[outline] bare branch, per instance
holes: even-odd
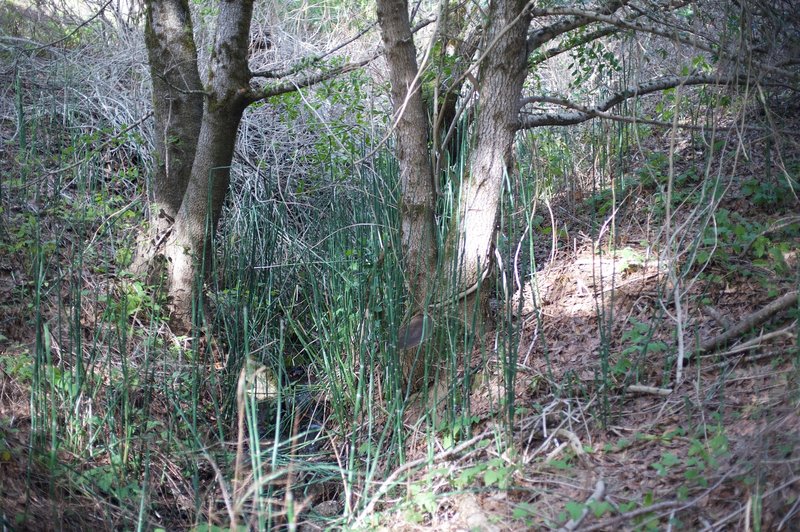
[[[348,63],[344,65],[305,76],[299,79],[285,81],[277,85],[268,86],[258,89],[252,89],[245,98],[247,102],[251,104],[266,98],[288,93],[323,82],[349,72],[362,68],[382,55],[383,49],[375,51],[370,55],[358,61]],[[364,35],[375,26],[374,22],[353,38],[316,57],[304,60],[281,72],[269,71],[251,72],[251,78],[259,77],[263,78],[278,79],[296,74],[350,44]],[[436,19],[431,17],[423,20],[416,24],[411,30],[413,34],[433,23]]]
[[[598,22],[601,22],[624,29],[657,35],[700,50],[732,60],[737,59],[737,53],[725,51],[720,43],[714,41],[708,36],[699,34],[688,28],[676,28],[672,31],[654,24],[626,19],[617,16],[604,14],[599,11],[593,11],[565,8],[534,10],[534,14],[539,13],[552,16],[557,15],[580,17]],[[789,79],[800,79],[800,74],[775,66],[753,61],[754,66],[764,71]]]
[[[618,33],[619,29],[613,26],[605,26],[601,28],[573,39],[567,39],[558,45],[548,49],[533,56],[529,62],[529,66],[534,66],[542,63],[554,57],[601,38]]]
[[[550,25],[535,30],[529,33],[527,43],[529,50],[535,50],[545,43],[565,33],[586,25],[596,22],[592,17],[584,16],[580,14],[575,14],[562,19]],[[591,12],[597,14],[610,15],[626,4],[629,0],[610,0],[607,4],[600,6],[597,11]],[[534,9],[532,13],[534,17],[541,17],[555,15],[557,10],[539,9]]]
[[[317,56],[304,58],[288,68],[281,71],[277,71],[269,70],[252,72],[251,77],[256,78],[279,79],[294,75],[307,69],[313,67],[322,60],[356,41],[365,35],[375,27],[377,23],[372,21],[368,26],[353,37],[337,45],[331,49]],[[421,30],[437,20],[432,17],[420,21],[411,30],[413,34]],[[382,51],[376,52],[370,61],[381,55]]]
[[[559,111],[543,112],[530,115],[519,121],[518,129],[527,129],[540,126],[569,125],[581,123],[597,117],[612,118],[606,111],[628,99],[680,86],[701,85],[722,85],[734,82],[744,82],[741,78],[730,79],[720,78],[716,76],[701,74],[697,74],[686,77],[674,76],[660,77],[613,94],[593,106],[587,106],[572,102],[567,99],[547,96],[533,96],[522,99],[520,108],[533,103],[544,103],[557,105],[571,109],[573,111]]]
[[[288,93],[323,82],[341,75],[358,69],[363,67],[371,62],[381,55],[382,51],[378,51],[359,61],[348,63],[339,67],[309,75],[300,79],[286,81],[276,85],[271,85],[258,89],[251,89],[245,97],[246,103],[251,104],[266,98]]]
[[[307,68],[312,67],[327,57],[333,54],[351,44],[365,35],[376,26],[376,22],[372,22],[364,29],[351,38],[341,43],[329,50],[317,56],[313,57],[305,58],[287,69],[280,71],[266,70],[268,71],[256,71],[251,73],[251,77],[255,78],[257,77],[271,79],[279,79],[296,74]]]

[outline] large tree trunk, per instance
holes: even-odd
[[[202,86],[198,71],[197,54],[193,37],[193,28],[187,0],[159,0],[147,2],[145,35],[152,85],[155,134],[155,162],[149,194],[150,223],[148,228],[141,233],[132,269],[139,274],[145,273],[163,244],[181,205],[190,177],[201,127],[203,108]]]
[[[400,170],[401,194],[400,200],[401,234],[404,272],[410,295],[409,308],[418,320],[423,316],[432,295],[431,290],[437,274],[437,243],[434,220],[435,194],[429,148],[428,121],[423,101],[415,48],[411,31],[407,0],[377,0],[377,12],[389,73],[394,114],[396,155]],[[401,362],[405,379],[412,382],[412,388],[418,388],[424,375],[424,363],[416,360],[416,348],[405,349]]]
[[[247,56],[253,0],[233,0],[220,3],[214,48],[210,62],[206,101],[196,153],[192,167],[190,180],[175,220],[172,234],[166,245],[165,254],[168,264],[173,323],[185,331],[191,323],[192,298],[195,285],[204,281],[197,267],[202,267],[206,274],[210,271],[211,239],[217,227],[230,179],[230,167],[234,152],[238,127],[245,108],[248,104],[250,72],[247,61]]]
[[[429,150],[428,121],[420,89],[421,85],[416,57],[416,52],[410,26],[407,0],[377,0],[377,11],[389,72],[394,113],[396,153],[400,169],[401,193],[400,203],[401,221],[401,236],[405,273],[415,311],[424,308],[436,269],[437,253],[434,220],[435,195]]]
[[[479,283],[491,264],[496,221],[504,177],[514,166],[513,145],[518,116],[519,101],[526,74],[526,34],[531,18],[525,9],[525,0],[500,0],[492,3],[487,17],[488,25],[481,53],[483,58],[479,72],[479,100],[475,128],[475,139],[470,154],[468,174],[461,186],[457,212],[446,243],[446,258],[456,264],[459,278],[451,294],[463,294],[472,289]]]
[[[167,226],[146,252],[138,254],[137,264],[152,265],[155,253],[166,257],[167,278],[173,323],[181,333],[190,327],[193,289],[196,283],[203,283],[197,266],[208,265],[211,254],[211,238],[217,226],[228,187],[237,131],[244,110],[248,103],[250,74],[247,57],[253,0],[231,0],[220,2],[207,86],[201,90],[188,6],[185,0],[149,0],[148,5],[148,34],[147,43],[153,81],[154,112],[157,128],[163,125],[164,134],[156,144],[157,158],[164,165],[157,168],[154,180],[154,203],[159,224],[163,219]],[[205,104],[198,107],[197,98]]]

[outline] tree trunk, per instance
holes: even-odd
[[[149,228],[141,233],[132,269],[135,273],[144,274],[151,266],[152,260],[162,246],[181,205],[190,177],[200,131],[203,111],[203,93],[199,75],[192,23],[187,0],[158,0],[147,2],[145,36],[152,83],[153,107],[155,127],[155,163],[149,195]]]
[[[206,273],[210,272],[212,254],[211,239],[217,227],[230,179],[230,167],[234,152],[238,127],[245,108],[248,104],[250,72],[247,57],[253,0],[221,2],[214,47],[210,61],[206,100],[196,154],[192,167],[190,180],[175,220],[173,231],[165,249],[170,279],[169,294],[172,305],[172,319],[179,329],[187,330],[191,322],[193,287],[203,282],[198,266]]]
[[[404,272],[410,295],[410,310],[417,320],[421,320],[431,297],[431,288],[435,280],[437,268],[437,243],[434,220],[435,195],[429,147],[428,120],[423,101],[415,48],[411,31],[407,0],[377,0],[377,13],[390,78],[396,152],[400,170],[401,195],[399,205],[401,221],[401,238]],[[424,361],[416,359],[417,349],[410,348],[403,351],[401,363],[406,382],[411,381],[412,390],[421,387],[425,366]]]
[[[216,32],[209,68],[208,84],[201,93],[190,17],[186,0],[151,0],[148,4],[148,51],[153,79],[154,112],[157,126],[165,123],[165,133],[156,144],[157,158],[164,161],[162,178],[157,167],[154,185],[156,216],[171,225],[151,247],[166,258],[167,277],[173,323],[180,332],[188,331],[190,323],[194,283],[202,283],[197,266],[210,265],[211,238],[217,226],[228,187],[237,131],[244,110],[248,103],[250,74],[247,57],[253,0],[228,0],[220,3]],[[152,265],[154,255],[142,253],[136,262]],[[204,103],[198,112],[197,97]],[[192,105],[184,105],[184,99],[191,101]]]
[[[513,146],[516,127],[518,120],[519,101],[526,74],[526,34],[530,21],[525,0],[499,0],[490,6],[488,21],[479,73],[479,100],[475,128],[475,140],[470,153],[469,172],[461,186],[457,212],[446,242],[446,258],[456,263],[459,276],[458,281],[451,291],[453,295],[469,290],[479,283],[491,263],[496,221],[504,177],[514,166]]]
[[[414,310],[419,311],[424,308],[436,270],[437,253],[434,220],[435,195],[429,149],[428,122],[420,89],[421,85],[416,57],[416,50],[411,33],[407,0],[377,0],[377,11],[389,72],[394,113],[396,153],[400,169],[401,193],[400,203],[401,223],[401,237],[404,268]]]

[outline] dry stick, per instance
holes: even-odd
[[[779,357],[787,353],[784,351],[768,351],[762,353],[751,355],[743,355],[734,360],[728,359],[712,365],[711,367],[721,369],[728,369],[732,364],[747,363],[755,362],[755,361]],[[724,354],[721,356],[725,356],[728,354]]]
[[[748,331],[752,328],[761,324],[779,312],[797,304],[798,298],[798,292],[794,290],[775,300],[761,309],[751,314],[731,327],[731,328],[721,334],[702,343],[698,351],[701,352],[711,351],[727,341],[740,336]]]
[[[791,337],[795,336],[795,329],[797,325],[797,319],[790,324],[778,330],[768,333],[759,335],[758,337],[743,343],[719,355],[724,357],[738,354],[761,347],[765,341],[784,336]],[[714,355],[703,355],[705,357],[716,356]]]
[[[358,527],[366,517],[373,512],[375,506],[394,484],[397,478],[403,473],[418,466],[427,463],[429,458],[425,457],[405,463],[399,467],[383,481],[375,494],[355,521],[355,526]],[[462,451],[484,439],[494,432],[490,429],[474,437],[451,449],[443,451],[434,456],[431,462],[439,461]]]
[[[558,532],[571,532],[577,529],[585,518],[589,511],[589,504],[594,501],[601,503],[605,496],[606,485],[602,479],[599,479],[596,484],[595,489],[591,496],[587,500],[581,513],[580,517],[568,521]]]
[[[636,393],[649,394],[661,396],[668,396],[672,394],[673,390],[670,388],[661,388],[643,385],[631,385],[627,387],[627,391],[632,393]]]

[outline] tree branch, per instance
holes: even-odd
[[[607,36],[615,34],[620,30],[613,26],[605,26],[597,30],[572,39],[567,39],[558,45],[536,54],[529,61],[529,67],[540,64],[554,57],[586,44]]]
[[[338,67],[308,75],[300,79],[285,81],[279,84],[256,89],[251,89],[244,99],[251,104],[266,98],[288,93],[323,82],[341,75],[362,68],[382,55],[384,50],[377,50],[365,58],[355,62],[348,63]],[[376,23],[372,23],[353,38],[340,44],[319,56],[299,62],[282,72],[274,71],[261,71],[251,73],[251,78],[261,77],[259,78],[278,79],[296,74],[350,44],[365,34],[374,27]],[[413,34],[435,22],[436,18],[427,18],[416,24],[411,30]]]
[[[528,66],[534,66],[577,47],[594,41],[604,37],[618,33],[620,29],[613,25],[606,25],[606,26],[581,36],[576,36],[566,39],[557,45],[544,52],[541,52],[532,59]],[[664,8],[669,11],[683,7],[693,2],[693,0],[676,0],[668,3]],[[637,12],[630,20],[635,20],[646,14],[635,6],[625,2],[624,4]],[[577,17],[584,23],[577,25],[574,29],[578,29],[596,21],[588,17]],[[606,6],[601,12],[613,13],[612,6]],[[529,39],[533,37],[533,33],[529,35]]]
[[[292,66],[282,71],[274,70],[257,71],[250,74],[252,78],[278,79],[297,74],[305,69],[312,67],[320,61],[342,49],[356,41],[365,35],[376,26],[377,22],[372,22],[368,26],[353,37],[337,45],[331,49],[317,56],[306,58],[296,63]],[[414,34],[437,20],[432,17],[420,21],[411,30],[413,35]],[[373,60],[382,54],[382,50],[375,53],[371,60]]]
[[[527,41],[528,50],[535,50],[545,43],[565,33],[575,29],[589,24],[595,22],[591,17],[584,16],[577,14],[562,19],[550,25],[535,30],[529,33]],[[610,15],[629,2],[627,0],[611,0],[607,3],[599,7],[597,11],[591,12],[597,14]],[[554,10],[542,9],[535,9],[532,11],[533,17],[537,18],[557,14]]]
[[[572,102],[566,99],[547,96],[533,96],[522,99],[520,107],[533,103],[544,103],[558,105],[571,109],[571,112],[564,111],[544,112],[521,118],[517,129],[528,129],[541,126],[558,126],[578,124],[597,117],[611,118],[605,113],[611,108],[628,99],[680,86],[699,85],[718,85],[744,81],[739,78],[729,79],[702,74],[695,74],[686,77],[674,76],[666,76],[657,78],[611,95],[593,106],[587,106]]]
[[[778,313],[790,307],[797,305],[798,299],[798,291],[792,291],[777,299],[755,312],[736,323],[733,327],[715,337],[708,339],[700,344],[698,351],[699,353],[708,352],[725,343],[744,334],[768,320]]]
[[[720,42],[715,42],[705,35],[700,35],[688,28],[681,28],[676,26],[673,32],[653,24],[624,19],[618,16],[609,15],[602,12],[567,8],[555,8],[551,9],[534,10],[534,16],[538,13],[551,16],[560,15],[582,18],[597,22],[601,22],[624,29],[657,35],[711,54],[720,56],[733,60],[737,59],[737,54],[724,51]],[[772,74],[776,74],[789,79],[797,79],[800,75],[796,73],[776,66],[759,63],[754,63],[754,66]]]
[[[256,78],[278,79],[297,74],[306,68],[313,66],[321,61],[325,58],[333,54],[351,44],[362,37],[376,26],[376,22],[372,22],[368,26],[353,37],[343,42],[329,50],[315,57],[307,58],[299,61],[289,68],[282,71],[269,70],[252,72],[251,77]]]
[[[251,89],[245,99],[249,105],[266,98],[288,93],[323,82],[349,72],[359,69],[373,61],[383,53],[378,51],[359,61],[346,64],[339,67],[324,71],[296,80],[289,80],[276,85],[269,85],[265,87],[257,89]]]

